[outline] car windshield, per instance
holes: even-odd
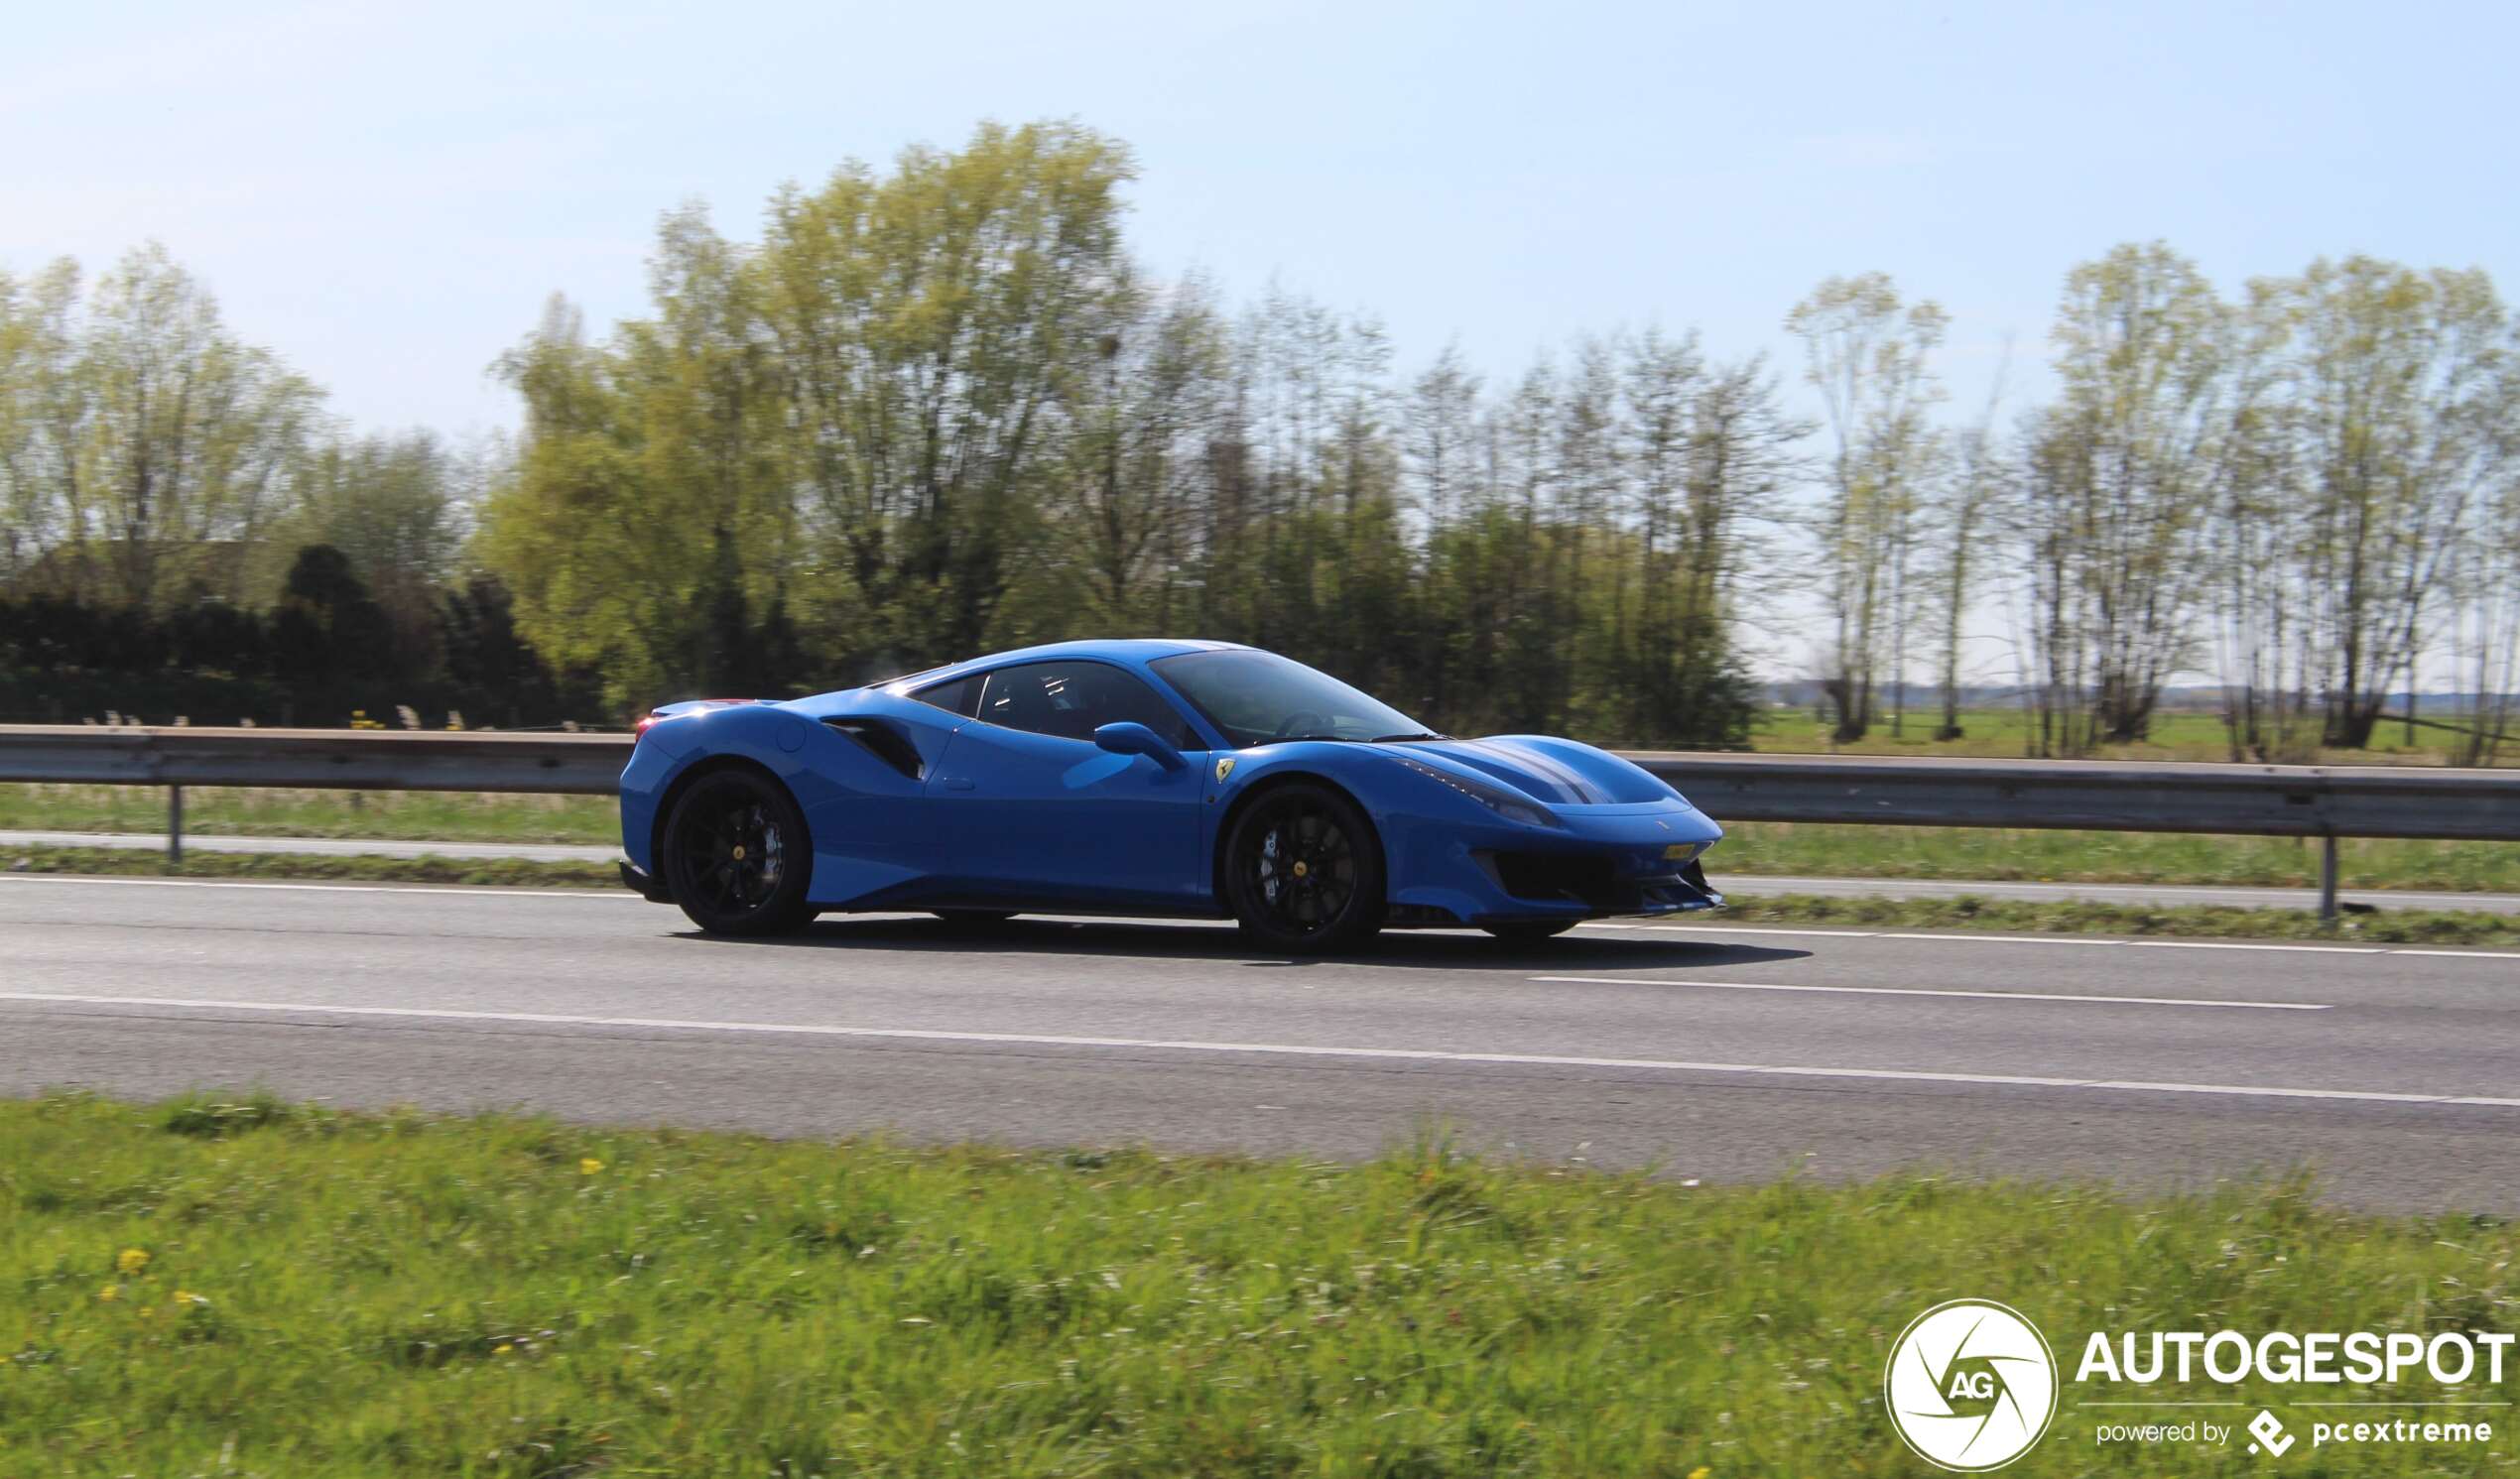
[[[1156,660],[1151,666],[1238,748],[1296,738],[1362,740],[1418,738],[1428,735],[1423,725],[1352,686],[1289,659],[1255,650],[1201,652]]]

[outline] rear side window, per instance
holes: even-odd
[[[988,673],[975,715],[982,721],[1024,731],[1088,742],[1095,728],[1108,723],[1131,721],[1141,723],[1180,748],[1204,748],[1184,718],[1148,685],[1119,669],[1096,663],[1053,662],[1020,665]]]
[[[972,700],[981,680],[979,676],[969,676],[912,690],[909,697],[966,717],[973,713]]]

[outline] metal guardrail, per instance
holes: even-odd
[[[2520,772],[2404,767],[2308,767],[2208,764],[1658,753],[1631,753],[1626,757],[1673,784],[1717,819],[2340,837],[2520,841]]]
[[[2338,837],[2520,841],[2520,772],[2382,767],[2315,767],[1631,752],[1626,757],[1675,785],[1718,820],[2046,828],[2290,836],[2323,839],[2322,913],[2335,914]],[[183,788],[217,786],[608,795],[634,743],[629,735],[152,727],[0,726],[0,782],[55,782],[168,787],[171,854],[181,857]]]
[[[634,742],[627,734],[597,734],[253,728],[0,725],[0,781],[161,786],[222,786],[325,789],[612,794]]]

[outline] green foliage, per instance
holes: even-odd
[[[2151,744],[2165,687],[2210,667],[2226,711],[2219,758],[2290,762],[2369,748],[2396,693],[2453,683],[2476,712],[2449,753],[2494,764],[2520,700],[2520,368],[2513,321],[2485,275],[2345,257],[2224,297],[2200,267],[2161,242],[2121,245],[2068,273],[2050,337],[2056,394],[2018,415],[1992,395],[1971,426],[1945,426],[1935,366],[1949,319],[1878,272],[1827,278],[1786,316],[1820,420],[1797,418],[1763,360],[1710,361],[1693,334],[1584,336],[1490,386],[1450,350],[1409,376],[1378,322],[1273,290],[1235,309],[1202,280],[1160,281],[1127,251],[1123,193],[1136,168],[1122,143],[1071,122],[1000,126],[777,191],[754,241],[722,236],[696,203],[660,217],[645,311],[593,336],[564,297],[496,366],[523,403],[523,435],[460,449],[424,432],[353,435],[321,419],[315,389],[226,329],[206,289],[152,245],[88,286],[70,262],[0,282],[0,601],[65,601],[113,662],[0,659],[0,714],[57,721],[106,709],[261,717],[414,701],[522,724],[628,718],[652,702],[706,692],[782,697],[1004,648],[1085,635],[1195,635],[1270,646],[1381,692],[1437,729],[1565,731],[1608,744],[1740,747],[1756,727],[1746,664],[1811,660],[1837,746],[1904,740],[1919,658],[1943,696],[1936,742],[1982,751],[1958,712],[1963,686],[2015,682],[2033,718],[2014,751],[2079,756]],[[366,591],[344,636],[282,586],[295,553],[331,548]],[[347,704],[329,646],[359,653],[349,671],[407,691]]]
[[[546,1119],[296,1110],[263,1096],[207,1093],[156,1108],[67,1096],[0,1103],[0,1313],[18,1346],[0,1374],[0,1448],[53,1475],[240,1471],[301,1474],[1244,1475],[1905,1475],[1917,1471],[1880,1411],[1880,1373],[1895,1334],[1966,1270],[1969,1294],[2006,1297],[2048,1330],[2502,1327],[2511,1294],[2514,1230],[2493,1217],[2363,1217],[2323,1206],[2302,1174],[2166,1197],[2052,1182],[1975,1184],[1928,1172],[1838,1186],[1805,1178],[1718,1188],[1475,1158],[1435,1130],[1367,1165],[1162,1156],[1132,1149],[1050,1153],[574,1127]],[[2129,1474],[2189,1473],[2184,1449],[2127,1445],[2110,1465]],[[2331,1473],[2399,1472],[2417,1452],[2327,1454]]]
[[[1580,373],[1562,388],[1545,375],[1496,408],[1456,369],[1425,409],[1395,398],[1380,329],[1278,295],[1231,321],[1197,284],[1150,285],[1122,253],[1117,189],[1133,169],[1120,145],[1075,126],[982,127],[961,151],[908,150],[886,174],[852,163],[816,189],[783,189],[758,246],[728,244],[692,208],[665,217],[655,261],[652,313],[592,345],[565,303],[501,366],[527,403],[527,436],[485,508],[478,553],[515,592],[521,631],[556,661],[599,671],[618,705],[699,690],[762,694],[834,686],[1003,647],[1086,635],[1192,635],[1256,642],[1314,662],[1455,730],[1544,729],[1691,744],[1739,744],[1746,733],[1749,686],[1732,645],[1748,527],[1789,475],[1793,425],[1757,364],[1709,370],[1689,341],[1582,345]]]

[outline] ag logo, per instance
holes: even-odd
[[[1215,768],[1214,772],[1216,781],[1221,783],[1228,777],[1235,767],[1236,761],[1233,757],[1219,758],[1215,763]]]
[[[2054,1355],[2040,1332],[2020,1313],[1993,1301],[1962,1299],[1936,1305],[1911,1323],[1893,1345],[1885,1375],[1885,1403],[1898,1434],[1914,1452],[1937,1467],[1959,1472],[1993,1470],[2012,1462],[2036,1444],[2054,1417],[2059,1396]]]
[[[2261,1452],[2261,1444],[2265,1452],[2273,1457],[2282,1457],[2296,1441],[2271,1411],[2263,1410],[2248,1424],[2248,1430],[2256,1440],[2248,1445],[2247,1451],[2253,1454]]]

